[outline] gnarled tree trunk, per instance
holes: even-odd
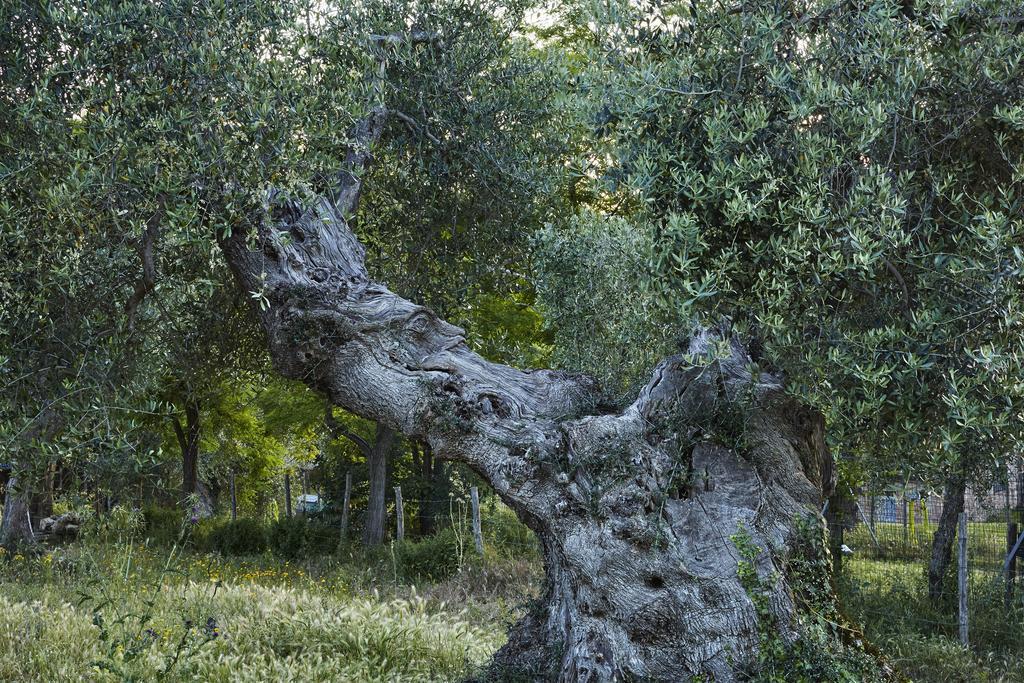
[[[255,241],[237,233],[220,243],[241,286],[248,292],[262,291],[270,305],[257,310],[277,370],[326,394],[330,401],[428,444],[437,457],[464,462],[482,476],[541,540],[548,586],[541,606],[518,623],[494,665],[529,677],[564,681],[687,680],[700,673],[725,682],[756,652],[764,619],[787,638],[796,638],[795,604],[782,566],[799,518],[815,518],[832,483],[832,461],[825,443],[822,417],[787,396],[779,379],[757,369],[738,341],[705,332],[696,332],[686,353],[663,360],[635,401],[621,412],[602,412],[593,380],[552,370],[525,371],[486,361],[468,349],[463,331],[370,279],[364,266],[363,249],[346,224],[356,205],[361,185],[353,172],[342,172],[336,192],[304,208],[272,197],[271,214],[282,218],[256,227]],[[358,127],[346,167],[357,172],[368,159],[368,146],[380,131],[386,113],[378,110]],[[740,571],[745,561],[737,543],[754,549],[753,568],[768,593],[759,610]]]

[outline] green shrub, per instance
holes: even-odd
[[[335,553],[339,549],[340,537],[340,528],[317,521],[307,519],[303,547],[306,553],[313,555],[327,555]]]
[[[268,545],[267,531],[262,523],[256,520],[244,518],[233,521],[229,521],[218,524],[212,527],[206,537],[205,544],[209,550],[216,551],[226,556],[237,555],[258,554],[264,552]]]
[[[277,555],[288,558],[295,558],[301,554],[306,521],[299,518],[292,518],[282,517],[270,525],[268,536],[269,548]]]
[[[909,633],[886,640],[883,645],[884,649],[893,662],[904,675],[919,681],[963,681],[979,682],[998,680],[998,674],[987,669],[970,650],[962,645],[953,638],[941,635],[924,635],[917,633]]]
[[[522,558],[520,557],[537,558],[540,554],[540,547],[535,533],[519,520],[513,511],[507,506],[502,503],[483,506],[481,524],[485,539],[485,545],[494,549],[499,556]]]
[[[463,560],[475,555],[471,545],[468,550],[460,542],[452,528],[447,528],[434,535],[414,541],[408,540],[395,544],[394,549],[398,572],[406,579],[419,581],[424,580],[437,581],[442,580],[456,573],[461,568]]]
[[[124,543],[134,540],[145,530],[145,522],[143,513],[138,510],[121,505],[117,505],[106,513],[98,516],[93,514],[82,519],[81,534],[83,538],[105,543],[119,542]]]
[[[144,527],[143,535],[154,545],[172,545],[180,539],[183,521],[183,514],[180,509],[172,508],[164,508],[153,506],[148,506],[143,509]]]
[[[340,539],[339,532],[332,527],[308,520],[304,517],[298,516],[290,518],[280,518],[270,526],[268,539],[270,548],[275,554],[288,559],[294,559],[304,554],[313,555],[321,555],[333,553],[337,549]]]

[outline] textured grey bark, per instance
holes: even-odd
[[[34,535],[29,516],[29,493],[17,476],[12,476],[8,481],[6,494],[4,502],[2,523],[0,523],[0,545],[8,546],[34,542]]]
[[[928,589],[930,598],[934,603],[941,600],[944,590],[944,581],[951,563],[953,543],[956,537],[956,531],[959,514],[964,510],[966,483],[966,477],[958,471],[946,481],[943,498],[943,507],[933,539],[931,555],[928,570]]]
[[[685,353],[662,361],[635,401],[621,412],[601,412],[596,384],[588,378],[550,370],[525,371],[486,361],[468,349],[463,331],[372,280],[364,267],[363,249],[346,224],[358,201],[360,182],[352,172],[343,172],[335,192],[303,208],[273,197],[269,213],[278,221],[257,226],[254,239],[237,233],[220,244],[241,286],[248,292],[262,291],[269,305],[257,309],[276,369],[326,394],[331,402],[428,444],[437,458],[460,461],[473,468],[541,539],[548,585],[542,603],[518,624],[493,664],[497,677],[575,681],[648,680],[680,681],[702,674],[727,682],[757,649],[759,616],[736,571],[742,559],[730,536],[742,532],[759,549],[754,568],[768,587],[772,627],[795,639],[794,601],[783,570],[796,519],[818,516],[823,498],[832,488],[832,465],[821,416],[786,396],[779,378],[758,370],[737,340],[698,330]],[[382,126],[384,112],[376,112],[354,131],[358,145],[348,154],[347,167],[356,172],[368,161],[368,147]]]

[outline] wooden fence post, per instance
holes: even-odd
[[[483,554],[483,548],[482,529],[478,490],[476,486],[470,488],[472,511],[472,527],[475,547],[478,554]]]
[[[237,521],[237,506],[236,483],[236,474],[233,468],[231,474],[230,486],[231,498],[231,516],[232,522]]]
[[[345,485],[342,508],[341,525],[341,534],[343,541],[347,536],[347,531],[349,519],[349,511],[352,481],[352,476],[351,471],[346,472]]]
[[[292,517],[291,491],[290,478],[290,473],[286,470],[284,479],[285,491],[286,515],[289,519]]]
[[[1007,527],[1007,558],[1006,565],[1005,606],[1008,611],[1012,606],[1013,602],[1016,574],[1016,559],[1015,546],[1018,536],[1018,524],[1012,521]]]
[[[958,543],[958,576],[959,598],[959,629],[960,641],[966,648],[969,644],[968,623],[968,560],[967,556],[968,548],[968,537],[967,512],[961,512],[959,516]]]
[[[902,501],[902,511],[903,533],[904,544],[909,542],[908,523],[908,503],[905,492]]]
[[[394,486],[396,509],[396,537],[398,541],[404,541],[404,509],[402,499],[401,486]]]

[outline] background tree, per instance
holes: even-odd
[[[432,303],[452,307],[468,298],[529,288],[520,264],[529,233],[551,214],[559,177],[532,164],[553,158],[566,147],[558,103],[559,65],[522,41],[508,40],[526,4],[400,2],[339,8],[306,2],[119,4],[69,1],[45,7],[6,6],[3,60],[6,127],[3,134],[4,223],[22,226],[6,233],[5,290],[31,272],[40,286],[20,288],[4,314],[21,336],[4,341],[6,374],[22,393],[12,392],[3,423],[14,435],[45,406],[56,412],[62,391],[79,400],[82,414],[47,422],[82,426],[62,443],[48,435],[49,453],[90,452],[82,476],[95,478],[94,489],[117,479],[119,462],[150,468],[152,449],[133,452],[155,415],[182,415],[184,479],[190,482],[199,457],[183,413],[203,418],[227,374],[259,366],[243,316],[225,315],[235,304],[222,290],[223,274],[211,236],[247,222],[251,212],[260,212],[266,183],[308,194],[332,179],[356,101],[365,95],[391,106],[388,143],[378,151],[379,191],[367,196],[374,209],[361,217],[381,268],[391,267],[410,290],[451,293]],[[442,14],[458,27],[442,46],[425,33],[405,44],[389,32]],[[40,468],[23,482],[41,479],[47,458],[34,451],[16,461]],[[118,446],[86,437],[97,423],[119,434]],[[455,289],[434,286],[457,272],[464,283]],[[65,356],[54,371],[48,344]],[[60,382],[75,378],[70,393]]]

